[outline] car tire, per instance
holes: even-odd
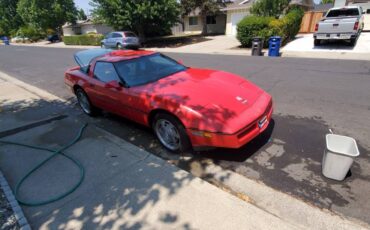
[[[317,39],[314,39],[314,46],[320,46],[321,44],[321,40]]]
[[[96,116],[98,113],[98,109],[94,106],[92,104],[88,96],[85,91],[81,88],[77,88],[75,91],[75,95],[76,95],[78,103],[80,107],[84,113],[90,116]]]
[[[191,149],[191,143],[187,134],[185,128],[181,122],[174,116],[166,113],[159,113],[154,116],[153,120],[152,125],[153,130],[160,143],[167,149],[172,152],[178,153],[186,151]]]
[[[106,47],[104,43],[101,43],[101,48],[106,49]]]
[[[357,39],[358,38],[352,38],[351,40],[350,38],[349,46],[355,47],[354,46],[356,45]]]
[[[117,49],[119,50],[123,49],[123,48],[122,44],[118,43],[116,46]]]

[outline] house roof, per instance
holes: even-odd
[[[289,4],[292,5],[296,5],[306,7],[312,9],[314,6],[313,0],[291,0]]]
[[[326,4],[316,4],[314,5],[314,9],[312,10],[317,11],[327,11],[335,6],[334,5],[333,3],[328,3]]]
[[[230,3],[227,3],[227,6],[224,8],[220,10],[222,11],[235,10],[239,9],[243,9],[250,8],[256,0],[230,0]]]
[[[78,26],[87,25],[96,24],[92,21],[93,20],[89,18],[85,20],[77,20],[75,24],[69,23],[68,22],[64,25],[61,27],[65,28],[67,27]]]

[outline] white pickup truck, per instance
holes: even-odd
[[[350,46],[354,46],[363,28],[364,24],[364,20],[362,8],[359,6],[347,6],[342,8],[333,8],[328,11],[324,18],[320,20],[320,22],[316,24],[315,28],[314,39],[314,45],[319,46],[323,40],[344,40],[349,41]]]

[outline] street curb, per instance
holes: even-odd
[[[68,103],[68,101],[59,97],[56,96],[44,90],[43,90],[31,85],[17,79],[5,73],[0,71],[0,79],[4,80],[4,81],[12,83],[25,90],[47,101],[60,101],[58,102]]]
[[[206,166],[204,173],[207,175],[213,173],[215,182],[230,189],[233,193],[244,195],[248,198],[248,201],[263,210],[271,214],[276,216],[289,223],[300,226],[303,230],[304,228],[321,230],[330,229],[370,229],[370,226],[366,223],[360,220],[346,217],[339,213],[326,209],[319,208],[296,197],[277,190],[266,185],[261,181],[250,179],[232,171],[223,169],[219,166],[215,165]],[[294,213],[290,211],[294,209]]]
[[[31,228],[19,204],[10,188],[8,183],[3,175],[1,171],[0,172],[0,185],[14,213],[14,215],[19,225],[21,230],[31,230]]]

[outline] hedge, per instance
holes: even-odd
[[[293,9],[282,18],[280,19],[276,19],[272,17],[248,16],[239,22],[237,26],[237,39],[239,40],[243,47],[251,47],[252,43],[252,39],[255,37],[260,37],[264,39],[264,47],[268,47],[268,41],[269,37],[274,36],[280,36],[282,39],[282,45],[286,44],[288,41],[292,40],[299,31],[302,19],[304,14],[302,10],[298,9]]]
[[[66,36],[63,37],[63,39],[64,43],[67,45],[76,45],[99,46],[101,45],[101,41],[104,39],[104,35],[100,34],[86,34],[82,35]]]

